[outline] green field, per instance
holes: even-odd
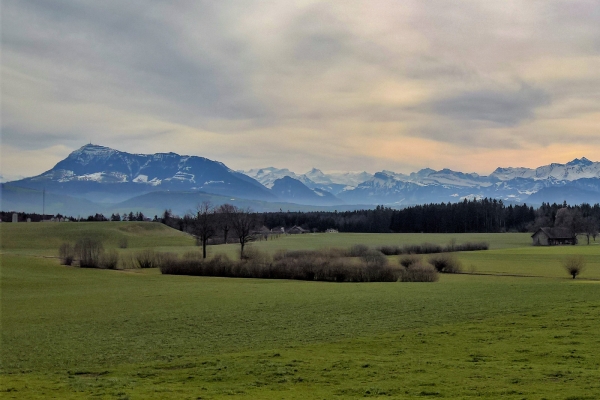
[[[2,369],[0,393],[2,398],[115,398],[119,399],[174,398],[196,399],[243,398],[303,399],[358,398],[430,398],[595,399],[600,397],[600,255],[600,245],[532,248],[527,234],[448,235],[342,234],[287,236],[251,244],[263,250],[342,247],[361,242],[372,246],[429,242],[447,244],[453,237],[458,242],[486,240],[492,245],[489,251],[458,254],[469,274],[443,275],[438,283],[336,283],[166,276],[155,270],[109,271],[60,266],[55,258],[59,244],[89,232],[104,238],[108,247],[116,247],[120,237],[127,236],[129,245],[122,253],[150,247],[180,253],[193,249],[193,238],[155,223],[74,223],[70,224],[1,224],[1,275]],[[579,279],[571,280],[559,264],[570,253],[584,254],[589,264]],[[210,253],[225,252],[235,256],[238,245],[211,246]]]

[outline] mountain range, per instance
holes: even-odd
[[[2,209],[39,212],[39,199],[42,189],[48,194],[48,199],[54,202],[49,211],[73,214],[95,209],[104,211],[141,208],[151,213],[170,208],[181,214],[193,209],[203,199],[209,199],[214,203],[230,202],[264,211],[276,210],[341,209],[365,208],[381,204],[396,207],[426,203],[457,202],[465,199],[494,198],[507,202],[537,204],[544,202],[595,203],[600,202],[600,163],[581,158],[562,164],[554,163],[533,169],[520,167],[498,168],[487,176],[444,169],[438,171],[428,168],[408,174],[384,170],[373,174],[366,172],[346,172],[326,173],[314,168],[303,174],[297,174],[289,170],[270,167],[236,172],[220,162],[197,156],[180,155],[173,153],[133,154],[101,146],[88,144],[73,152],[49,170],[36,176],[2,184]]]

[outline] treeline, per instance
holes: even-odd
[[[336,229],[340,232],[354,232],[377,233],[398,232],[415,233],[419,232],[434,233],[502,232],[507,231],[527,231],[528,226],[535,220],[536,216],[534,208],[526,205],[513,205],[505,206],[501,200],[487,199],[480,200],[468,200],[458,203],[429,204],[408,207],[400,210],[379,206],[371,210],[361,210],[342,212],[286,212],[264,213],[265,225],[271,228],[277,226],[289,227],[297,225],[309,230],[322,231],[329,229]]]
[[[480,233],[511,232],[531,232],[540,227],[566,227],[577,233],[587,233],[592,234],[600,228],[600,204],[592,205],[586,204],[571,206],[565,204],[544,204],[537,209],[527,205],[506,205],[500,200],[486,198],[481,200],[466,200],[456,203],[427,204],[409,207],[399,210],[379,205],[375,209],[338,212],[315,211],[311,212],[277,212],[255,213],[256,229],[261,227],[269,229],[282,227],[286,230],[294,226],[298,226],[310,232],[323,232],[329,229],[334,229],[340,232],[373,233],[387,233],[391,232],[406,233]],[[182,218],[173,215],[167,210],[160,221],[180,230],[193,230],[199,215],[189,215]],[[215,212],[222,217],[221,221],[227,221],[227,215],[220,211]],[[219,226],[224,223],[217,223],[215,230],[220,231]],[[210,236],[218,237],[220,233],[216,233]]]

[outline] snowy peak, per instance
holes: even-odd
[[[565,164],[553,163],[533,169],[520,167],[497,168],[490,176],[502,181],[518,178],[533,179],[533,180],[554,179],[561,181],[573,181],[585,178],[600,178],[600,162],[594,162],[584,157],[580,159],[575,159]]]

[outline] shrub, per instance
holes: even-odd
[[[98,268],[100,265],[100,258],[104,250],[102,242],[98,239],[91,237],[83,237],[78,239],[75,245],[75,254],[78,258],[80,267],[85,268]]]
[[[400,282],[435,282],[439,279],[437,270],[433,266],[426,264],[421,263],[423,262],[419,262],[411,265],[411,267],[402,270],[400,277]]]
[[[572,277],[574,279],[584,271],[586,263],[584,257],[581,255],[573,255],[566,258],[563,262],[563,266],[566,270]]]
[[[147,249],[145,250],[139,251],[134,254],[134,258],[139,268],[153,268],[158,267],[158,259],[155,251],[151,249]]]
[[[419,245],[404,245],[402,250],[403,254],[426,254],[439,253],[443,252],[443,248],[439,245],[430,243],[423,243]]]
[[[104,252],[100,255],[99,262],[99,266],[100,268],[111,269],[117,269],[117,268],[119,261],[119,256],[116,250],[111,250]]]
[[[126,237],[121,237],[118,241],[118,247],[124,249],[128,247],[128,238]]]
[[[421,257],[420,257],[416,255],[406,255],[401,257],[399,261],[400,265],[401,265],[406,268],[410,268],[413,264],[420,263],[421,263]]]
[[[351,246],[346,255],[349,257],[360,257],[364,255],[369,251],[369,247],[363,244],[356,244],[352,246]]]
[[[429,258],[429,262],[438,272],[443,273],[458,273],[462,270],[460,261],[456,259],[457,258],[450,254],[438,254],[440,255],[433,256]]]
[[[386,256],[398,255],[402,254],[403,250],[400,246],[393,246],[390,245],[386,246],[381,246],[376,249]]]
[[[384,267],[387,265],[388,261],[385,255],[378,251],[374,250],[369,250],[359,258],[366,264],[367,267]]]
[[[465,242],[467,243],[459,244],[454,244],[446,248],[445,251],[473,251],[488,250],[489,248],[489,243],[485,242]]]
[[[63,243],[59,248],[59,257],[62,265],[72,265],[75,255],[75,250],[73,245],[69,243]]]

